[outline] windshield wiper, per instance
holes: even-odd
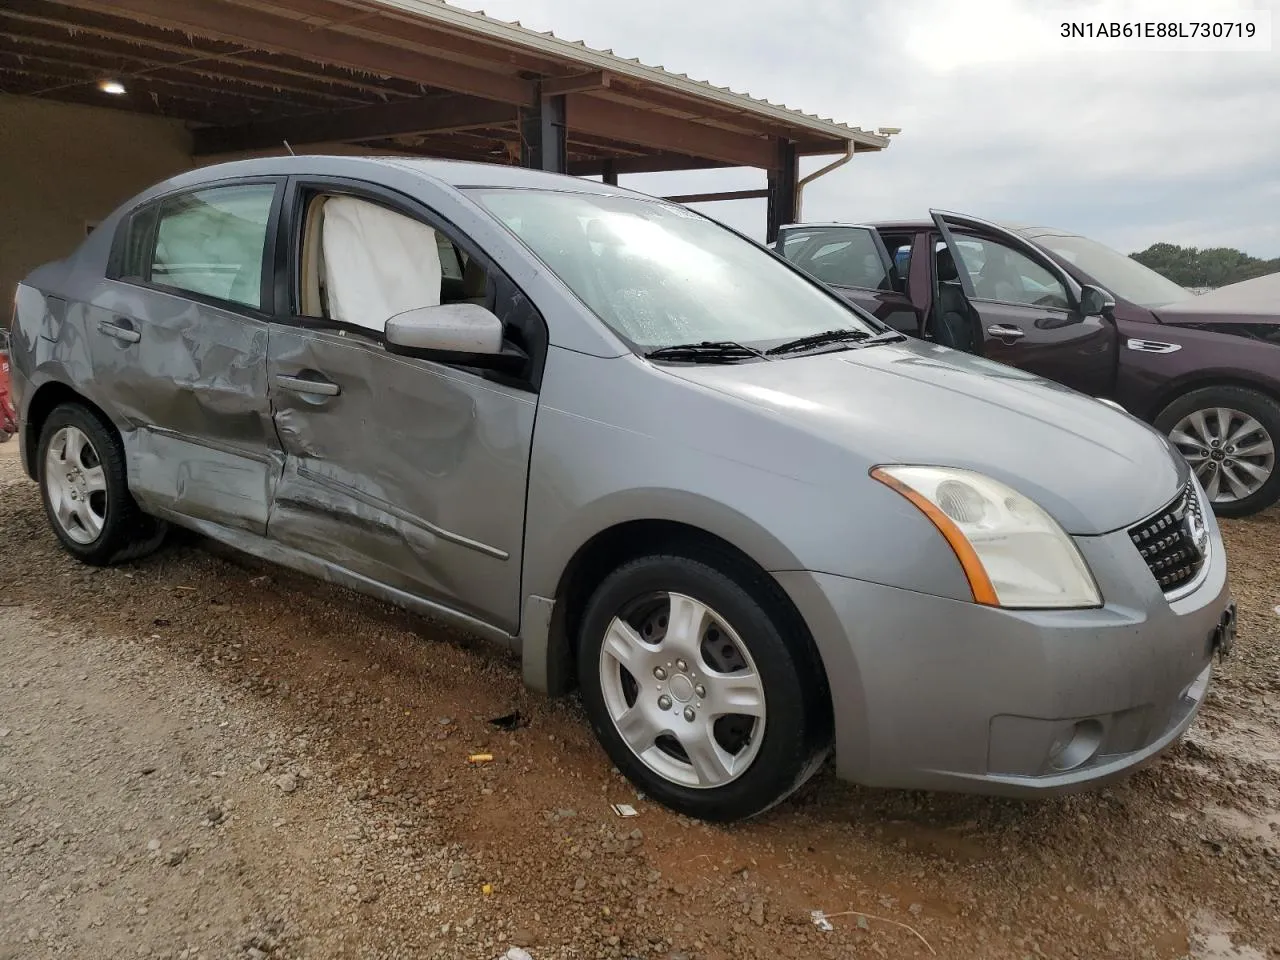
[[[872,339],[872,334],[861,330],[844,328],[829,330],[788,341],[771,348],[765,352],[769,355],[776,355],[802,351],[808,349],[841,342],[858,342]]]
[[[648,351],[644,356],[650,359],[682,362],[731,363],[764,357],[763,352],[732,341],[701,341],[703,342],[667,346]]]

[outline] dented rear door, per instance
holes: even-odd
[[[184,190],[147,203],[125,220],[110,275],[96,290],[85,311],[85,336],[91,360],[95,395],[122,428],[132,494],[149,510],[264,534],[271,494],[283,457],[271,420],[266,379],[267,332],[274,286],[267,250],[273,246],[283,179],[261,178]]]

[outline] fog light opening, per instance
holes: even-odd
[[[1063,772],[1078,768],[1094,757],[1102,742],[1103,728],[1099,720],[1089,719],[1075,723],[1056,737],[1049,751],[1049,764],[1053,770]]]

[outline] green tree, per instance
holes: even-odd
[[[1179,284],[1188,287],[1217,287],[1280,271],[1280,258],[1264,260],[1232,248],[1222,247],[1200,249],[1161,242],[1152,245],[1145,250],[1131,254],[1134,259]]]

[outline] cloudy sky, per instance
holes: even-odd
[[[885,152],[861,157],[805,189],[803,219],[865,220],[923,213],[931,205],[998,219],[1047,224],[1080,231],[1128,252],[1161,240],[1196,246],[1234,245],[1256,256],[1280,257],[1280,0],[1163,0],[1155,9],[1196,21],[1242,9],[1270,11],[1273,24],[1272,52],[1090,52],[1049,36],[1058,17],[1039,0],[738,0],[455,0],[459,5],[574,40],[867,129],[893,125],[903,130]],[[623,178],[623,183],[654,194],[763,187],[763,173],[750,171],[701,171]],[[1075,17],[1108,20],[1151,16],[1151,0],[1059,0]],[[763,233],[763,200],[708,204],[704,210],[758,236]],[[808,160],[802,173],[827,161]]]

